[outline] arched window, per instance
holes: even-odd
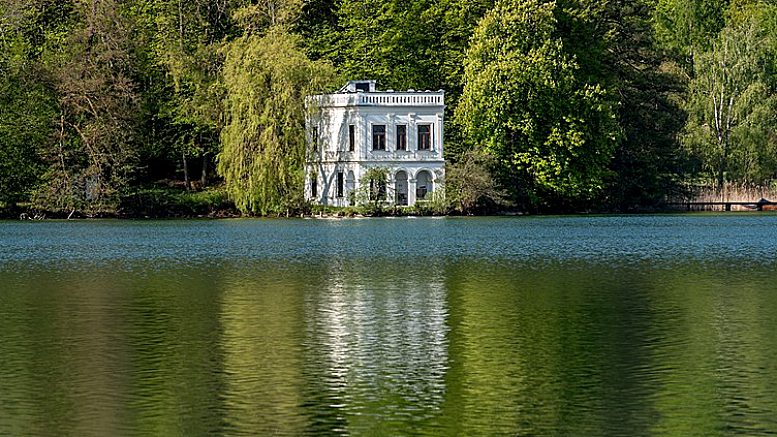
[[[417,200],[422,200],[426,199],[429,194],[433,192],[433,183],[432,176],[427,170],[421,170],[416,176],[416,196]]]

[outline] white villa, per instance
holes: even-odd
[[[375,80],[350,81],[336,93],[308,97],[307,104],[309,114],[306,125],[309,144],[306,161],[305,198],[315,203],[334,206],[351,206],[364,196],[403,206],[413,206],[418,200],[430,199],[433,193],[441,188],[444,178],[443,138],[444,128],[444,91],[377,91]],[[374,168],[388,172],[388,184],[362,188],[361,183],[367,171]]]

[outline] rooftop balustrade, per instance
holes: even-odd
[[[444,92],[379,92],[371,93],[360,92],[356,93],[343,93],[312,96],[308,98],[308,103],[312,103],[324,107],[367,106],[393,106],[397,107],[410,106],[415,107],[420,106],[435,107],[444,105]]]

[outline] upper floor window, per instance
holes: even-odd
[[[354,152],[355,148],[355,126],[353,125],[349,125],[349,152]]]
[[[426,151],[431,150],[431,125],[425,124],[427,125],[418,125],[418,150]]]
[[[397,125],[396,138],[396,150],[403,151],[407,150],[407,125]]]
[[[386,151],[386,125],[373,125],[372,130],[373,143],[372,146],[373,150]]]

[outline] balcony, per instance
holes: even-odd
[[[361,93],[357,94],[359,106],[444,106],[444,93],[418,92],[420,93]]]
[[[368,151],[366,157],[362,158],[359,153],[355,152],[339,151],[327,151],[320,154],[321,162],[344,162],[348,161],[357,162],[375,162],[416,161],[440,162],[444,159],[439,152],[435,151]],[[309,157],[308,162],[312,161]]]
[[[368,151],[367,154],[366,160],[371,161],[442,161],[443,157],[436,151]]]
[[[361,92],[353,94],[333,94],[312,96],[307,99],[308,104],[314,104],[323,107],[366,106],[395,107],[437,107],[444,106],[444,92],[385,92],[367,93]]]

